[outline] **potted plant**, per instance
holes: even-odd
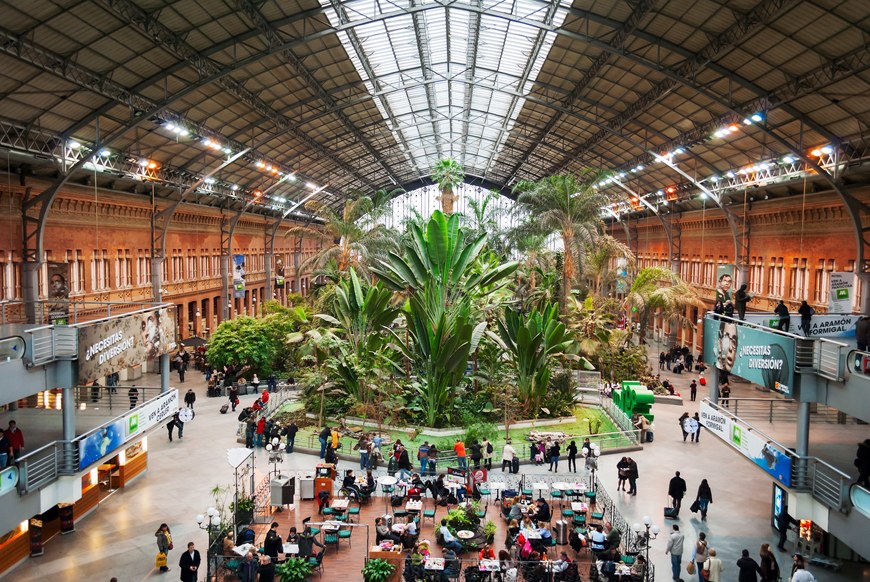
[[[363,577],[365,582],[386,582],[392,574],[395,569],[395,565],[385,559],[375,558],[367,561],[362,570]]]
[[[235,514],[237,524],[248,524],[253,521],[254,507],[254,499],[248,496],[240,495],[237,502],[230,503],[230,508]]]
[[[494,521],[488,520],[485,524],[483,530],[485,536],[488,543],[493,544],[497,527]]]
[[[282,582],[303,582],[311,573],[312,567],[307,559],[303,558],[291,558],[276,566],[275,571]]]

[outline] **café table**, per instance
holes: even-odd
[[[284,543],[282,547],[284,554],[290,556],[296,556],[299,552],[299,548],[298,544],[288,543]]]
[[[501,572],[501,566],[499,560],[489,559],[484,559],[479,561],[479,571],[482,572],[489,573],[489,578],[491,582],[493,582],[496,580],[495,573]]]
[[[576,513],[586,513],[589,509],[587,503],[582,502],[573,501],[575,502],[571,502],[571,509]]]
[[[532,485],[533,497],[537,498],[538,497],[543,497],[544,493],[549,490],[549,486],[544,482],[533,482]],[[541,493],[535,494],[536,491]]]
[[[445,558],[434,558],[430,557],[425,560],[424,565],[424,569],[427,579],[432,580],[437,580],[440,574],[445,568]]]
[[[342,522],[336,521],[325,521],[321,527],[322,531],[325,533],[334,533],[340,530],[341,526],[343,525]]]
[[[474,538],[475,535],[474,532],[467,530],[459,530],[456,534],[457,537],[463,540],[468,540]]]
[[[349,499],[345,498],[336,498],[332,501],[331,506],[332,508],[338,510],[346,510],[349,506]]]
[[[407,501],[405,508],[409,513],[419,513],[422,509],[423,504],[422,500],[412,501]]]
[[[239,546],[233,547],[232,551],[240,556],[244,557],[248,552],[253,550],[256,554],[256,549],[254,545],[249,543],[246,543]]]

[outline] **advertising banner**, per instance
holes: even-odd
[[[48,287],[46,295],[48,311],[49,323],[53,325],[67,325],[69,322],[69,296],[70,292],[69,283],[69,264],[64,262],[47,262]]]
[[[284,288],[285,284],[285,267],[282,259],[280,257],[276,260],[275,271],[275,287],[278,289]]]
[[[78,326],[79,360],[79,385],[87,385],[98,379],[174,350],[176,333],[174,315],[168,307]]]
[[[718,411],[706,402],[701,402],[699,416],[702,425],[786,486],[790,487],[791,458],[782,450],[771,442],[765,440],[749,429],[735,422],[728,416]]]
[[[628,290],[628,264],[626,258],[617,258],[616,265],[616,292],[622,294],[626,293]]]
[[[86,437],[78,441],[79,445],[79,468],[84,469],[97,461],[105,455],[117,449],[123,445],[126,440],[125,419],[119,419],[97,430]]]
[[[788,396],[793,396],[794,356],[795,350],[794,339],[730,321],[706,318],[704,325],[704,354],[712,354],[711,362],[719,369]]]
[[[125,440],[129,440],[161,422],[171,416],[178,411],[179,407],[178,391],[174,389],[164,393],[148,402],[138,409],[129,413],[125,419],[126,430],[125,435]]]
[[[809,338],[821,337],[830,338],[854,338],[856,322],[860,319],[860,315],[837,314],[816,314],[811,317]],[[780,319],[777,315],[769,313],[746,313],[745,321],[766,327],[777,329]],[[799,328],[800,324],[800,315],[794,314],[790,319],[789,331],[798,335],[803,335]]]
[[[245,262],[244,255],[237,255],[233,255],[233,263],[234,267],[233,272],[233,297],[244,299],[245,295]]]
[[[44,541],[42,537],[43,521],[39,517],[34,517],[29,519],[28,529],[30,541],[30,556],[33,557],[44,555]]]
[[[735,266],[730,264],[716,265],[716,302],[726,303],[733,300],[733,285]]]
[[[854,307],[855,291],[855,273],[847,272],[831,272],[829,282],[829,311],[832,313],[851,313]]]

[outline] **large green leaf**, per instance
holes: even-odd
[[[436,210],[427,224],[426,236],[427,240],[429,257],[433,267],[436,271],[436,275],[440,275],[443,271],[446,265],[448,256],[448,238],[449,234],[446,217],[441,211]]]

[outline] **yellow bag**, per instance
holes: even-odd
[[[162,568],[167,566],[167,555],[163,552],[159,552],[156,557],[155,564],[157,568]]]

